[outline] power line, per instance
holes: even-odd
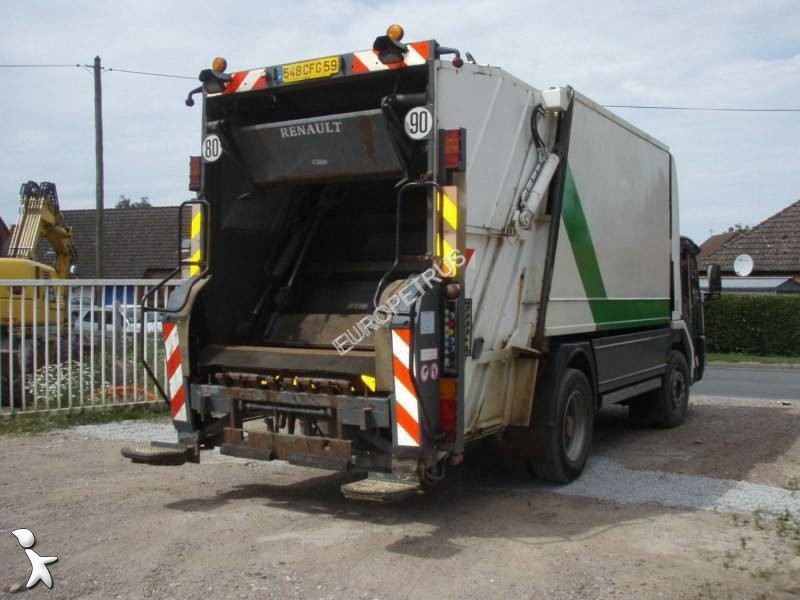
[[[76,64],[0,64],[0,68],[46,68],[79,67],[82,65]]]
[[[639,109],[662,110],[689,111],[704,111],[727,112],[800,112],[800,108],[749,108],[727,107],[690,107],[668,106],[623,105],[602,105],[607,108],[624,108]]]
[[[107,67],[102,67],[101,70],[107,72],[119,72],[138,75],[159,77],[185,79],[192,80],[196,79],[196,77],[185,76],[173,74],[133,70],[121,68]],[[0,68],[62,68],[66,67],[75,68],[93,68],[93,65],[71,64],[0,64]]]
[[[171,74],[160,73],[131,70],[119,68],[108,67],[104,67],[103,70],[109,72],[119,72],[131,74],[150,76],[163,77],[169,78],[186,79],[195,80],[198,78],[193,77]]]

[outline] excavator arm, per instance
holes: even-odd
[[[56,254],[55,270],[58,278],[70,278],[70,269],[76,258],[76,253],[73,245],[71,228],[66,225],[59,206],[55,184],[48,182],[37,183],[30,181],[21,186],[20,195],[20,211],[18,224],[13,233],[8,252],[9,258],[18,258],[36,261],[38,243],[42,237],[46,237]]]

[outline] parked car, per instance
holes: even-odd
[[[77,337],[83,336],[84,345],[89,344],[93,338],[96,343],[100,338],[100,331],[105,331],[107,340],[113,338],[115,329],[117,335],[131,335],[140,333],[142,329],[142,316],[141,307],[136,305],[118,306],[92,306],[85,308],[73,323],[73,333]],[[148,312],[144,317],[145,332],[148,336],[154,334],[160,334],[163,328],[163,316],[158,313]]]

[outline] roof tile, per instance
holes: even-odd
[[[733,272],[733,262],[739,254],[748,254],[754,259],[754,275],[781,274],[792,276],[800,273],[800,199],[781,211],[747,231],[726,242],[717,250],[701,258],[700,263],[703,267],[710,263],[719,263],[723,272]]]
[[[148,271],[171,271],[178,263],[178,206],[159,206],[146,208],[117,208],[104,210],[104,277],[116,279],[145,277]],[[73,243],[76,249],[81,278],[94,278],[96,274],[95,253],[95,209],[63,210],[64,220],[73,230]],[[45,239],[39,244],[38,261],[51,265],[54,260],[54,252]],[[190,210],[187,206],[183,220],[184,238],[188,238],[190,225]]]

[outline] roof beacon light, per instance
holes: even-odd
[[[400,42],[404,35],[404,29],[398,24],[391,24],[387,29],[386,33],[387,37],[396,42]]]
[[[400,41],[405,33],[403,29],[400,25],[394,24],[387,29],[386,35],[378,36],[373,43],[373,49],[377,54],[380,61],[384,64],[389,65],[403,62],[408,51],[408,47]]]
[[[224,73],[227,68],[227,62],[225,58],[219,56],[213,59],[212,66],[212,71],[216,73]]]
[[[207,94],[217,94],[223,92],[226,86],[231,79],[231,75],[225,73],[227,66],[227,60],[221,57],[216,57],[212,62],[211,69],[205,69],[200,72],[199,79],[202,83],[202,89]],[[197,90],[193,90],[187,100],[186,104],[190,106],[191,95]]]

